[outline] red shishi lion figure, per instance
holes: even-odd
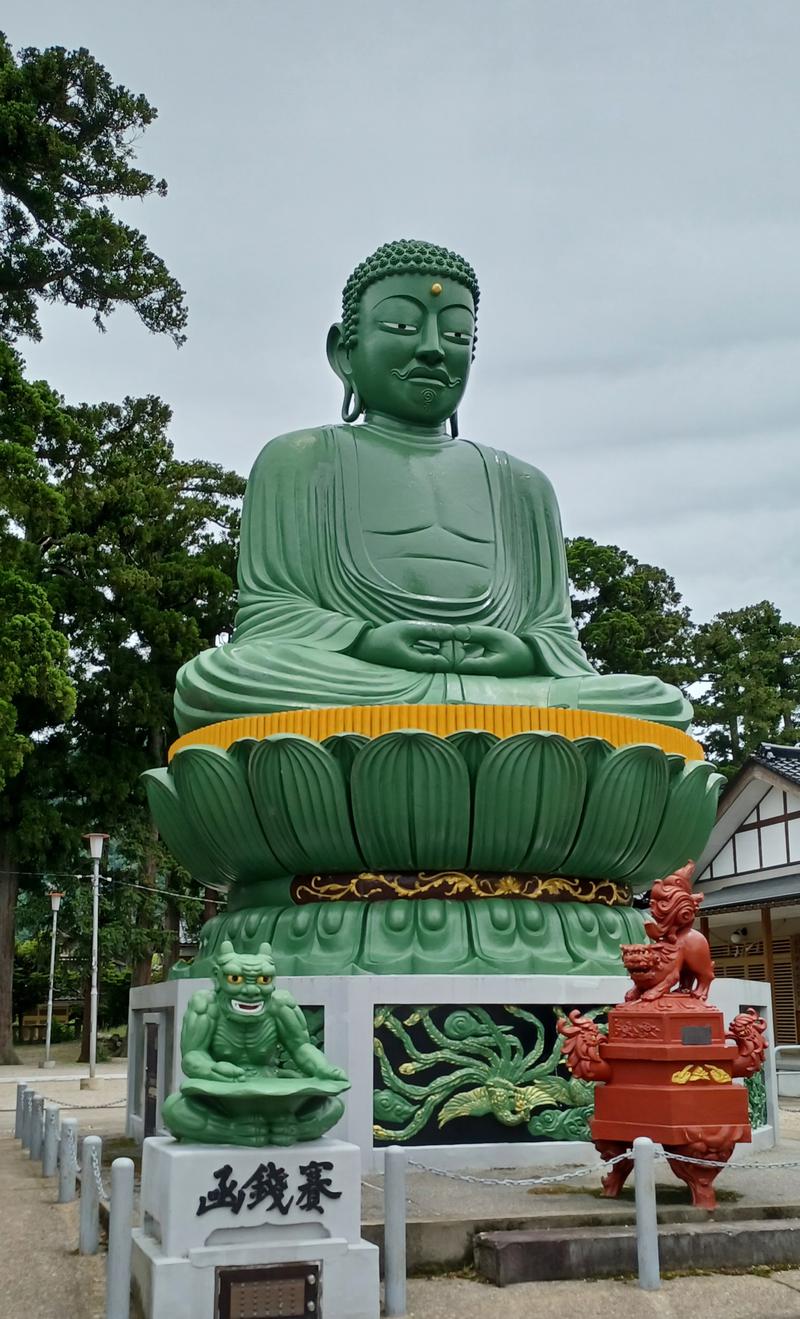
[[[747,1078],[758,1072],[763,1066],[768,1045],[765,1036],[767,1025],[766,1021],[758,1016],[752,1007],[734,1017],[725,1038],[735,1041],[739,1053],[734,1063],[733,1076]]]
[[[678,871],[653,885],[650,906],[654,920],[645,924],[645,931],[654,942],[646,945],[621,945],[622,960],[634,983],[625,996],[627,1002],[640,1000],[651,1002],[670,992],[677,986],[679,992],[688,993],[705,1002],[714,976],[714,967],[706,938],[692,927],[704,895],[692,891],[691,883],[695,867],[691,861]]]
[[[636,1136],[648,1136],[668,1153],[704,1163],[672,1160],[673,1172],[688,1185],[695,1206],[715,1209],[714,1179],[739,1142],[751,1140],[747,1090],[733,1081],[753,1076],[763,1065],[766,1048],[766,1023],[752,1008],[737,1014],[726,1034],[722,1012],[706,1003],[715,972],[706,937],[692,927],[704,895],[691,892],[692,862],[654,885],[651,894],[652,920],[644,925],[652,944],[621,946],[622,958],[634,984],[622,1003],[609,1011],[607,1035],[593,1018],[575,1009],[557,1022],[565,1064],[576,1079],[599,1083],[590,1128],[595,1146],[605,1160],[617,1159],[603,1179],[603,1195],[617,1197],[633,1167],[631,1148]]]

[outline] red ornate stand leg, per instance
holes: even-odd
[[[676,1160],[670,1160],[670,1167],[675,1176],[686,1183],[690,1190],[693,1206],[709,1210],[716,1210],[717,1202],[713,1184],[721,1169],[714,1167],[708,1167]],[[665,1152],[678,1154],[726,1163],[732,1155],[736,1141],[732,1140],[711,1144],[706,1137],[683,1145],[664,1145]]]
[[[632,1158],[626,1158],[615,1164],[602,1179],[602,1196],[608,1198],[616,1198],[620,1193],[627,1178],[633,1169],[634,1163]],[[603,1160],[609,1160],[625,1153],[630,1149],[630,1144],[626,1142],[604,1141],[594,1141],[595,1147]]]

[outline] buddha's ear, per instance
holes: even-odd
[[[326,348],[329,364],[346,389],[352,388],[352,367],[349,350],[345,344],[342,323],[334,323],[330,328],[327,338]]]

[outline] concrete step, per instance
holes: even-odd
[[[473,1264],[474,1242],[477,1235],[544,1230],[562,1232],[566,1229],[578,1228],[591,1229],[593,1234],[598,1228],[611,1226],[629,1228],[635,1226],[635,1205],[621,1201],[601,1201],[596,1210],[540,1212],[524,1215],[445,1215],[435,1218],[407,1218],[407,1264],[410,1275],[424,1274],[435,1270],[458,1269]],[[742,1221],[800,1219],[800,1203],[772,1204],[739,1204],[722,1202],[714,1213],[714,1220],[717,1224]],[[688,1205],[670,1205],[658,1204],[658,1220],[660,1225],[709,1222],[709,1212]],[[380,1219],[366,1219],[361,1226],[364,1238],[379,1247],[382,1259],[384,1240],[384,1225]]]
[[[474,1237],[474,1260],[477,1273],[499,1287],[529,1281],[610,1277],[637,1273],[635,1230],[617,1225],[567,1228],[537,1228],[518,1231],[480,1232]],[[758,1265],[800,1267],[800,1218],[730,1222],[679,1223],[659,1226],[659,1247],[662,1272],[715,1271],[729,1269],[741,1272]]]

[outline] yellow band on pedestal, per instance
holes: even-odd
[[[651,721],[590,711],[555,708],[461,704],[456,705],[376,705],[309,709],[251,716],[219,722],[190,732],[176,740],[169,749],[169,758],[185,747],[201,744],[227,748],[241,738],[261,739],[279,733],[293,733],[319,741],[338,733],[353,732],[371,737],[404,728],[420,729],[443,737],[462,730],[486,730],[503,739],[524,731],[548,731],[558,733],[571,740],[589,736],[603,738],[613,745],[653,744],[691,760],[704,760],[703,747],[686,733]]]

